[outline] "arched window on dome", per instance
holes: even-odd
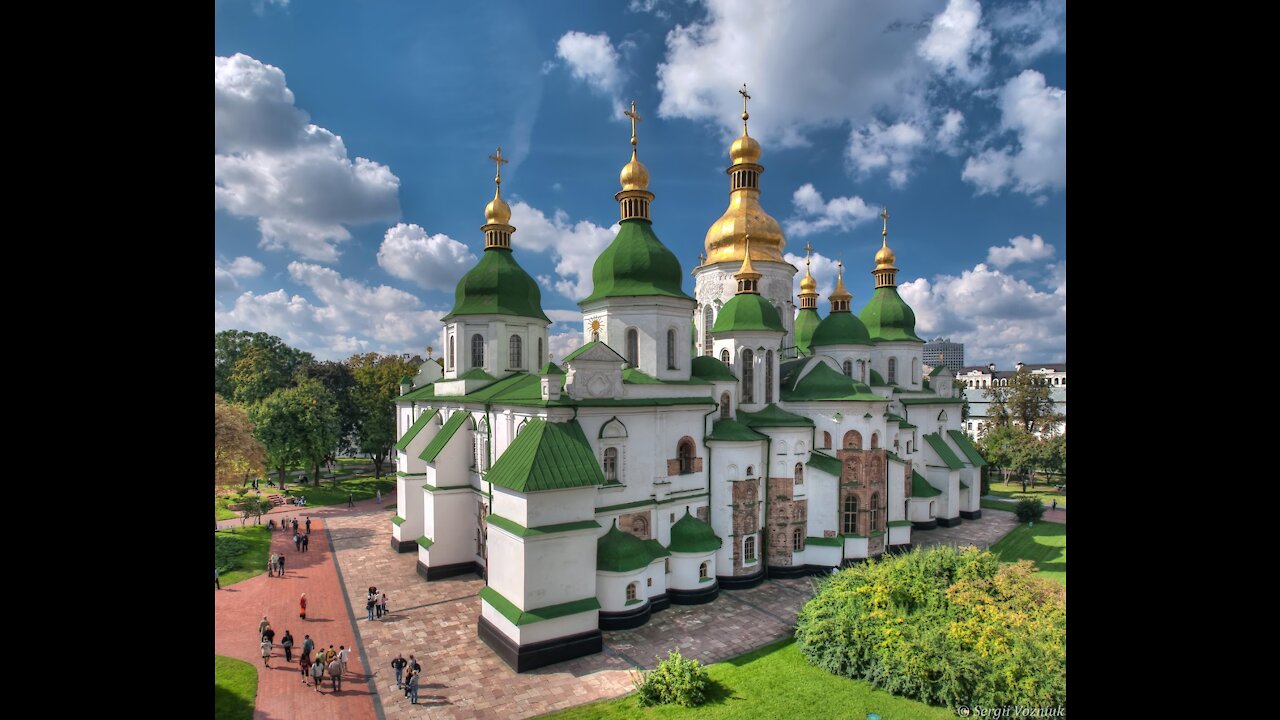
[[[858,500],[856,496],[850,495],[844,500],[844,508],[842,528],[843,534],[849,535],[853,535],[857,534],[857,524]]]
[[[626,333],[626,344],[627,360],[632,367],[638,367],[638,331],[634,328],[629,328]]]
[[[720,415],[721,419],[729,419],[731,408],[731,398],[730,393],[726,392],[721,395],[720,402]]]
[[[713,325],[713,307],[709,304],[704,307],[703,314],[703,354],[710,356],[714,356],[711,329]]]
[[[484,365],[484,340],[481,334],[474,334],[471,339],[471,366],[482,368]]]
[[[674,329],[667,330],[667,361],[668,369],[672,370],[677,369],[676,362],[676,339],[677,335]]]
[[[720,360],[727,366],[729,366],[731,361],[729,350],[725,349],[721,353]]]
[[[774,377],[773,365],[774,355],[771,349],[766,354],[765,385],[765,403],[773,403],[773,375]]]
[[[848,377],[852,378],[853,366],[851,360],[845,360],[842,365],[842,369],[843,373]]]
[[[912,383],[920,383],[920,365],[919,358],[915,358],[913,357],[911,362],[912,370]]]
[[[537,340],[537,355],[531,364],[531,369],[539,369],[544,361],[544,351],[543,340],[540,336]]]
[[[754,353],[749,349],[745,349],[742,354],[742,403],[754,403]]]
[[[519,369],[523,367],[522,340],[520,336],[512,334],[509,340],[509,367],[513,369]]]
[[[455,338],[451,335],[448,339],[448,347],[447,360],[449,369],[453,369],[456,365],[456,355]]]
[[[894,385],[897,381],[897,359],[892,357],[888,359],[887,372],[887,382]]]

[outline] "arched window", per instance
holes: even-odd
[[[591,342],[595,342],[599,341],[599,332],[597,331],[592,331],[591,336]]]
[[[606,481],[611,483],[618,482],[617,467],[617,448],[609,447],[604,449],[603,460],[603,473]]]
[[[888,358],[887,375],[887,382],[890,384],[895,384],[897,379],[897,365],[896,358]]]
[[[711,356],[714,356],[711,330],[713,323],[713,313],[712,306],[709,304],[704,307],[703,316],[703,354]]]
[[[843,529],[843,534],[852,535],[857,534],[857,526],[856,522],[858,509],[858,500],[856,496],[851,495],[846,497],[844,504]]]
[[[626,586],[626,600],[629,601],[637,600],[638,584],[639,583],[633,582]]]
[[[699,571],[699,578],[703,579],[708,577],[708,562],[704,562],[700,564]]]
[[[770,349],[766,354],[765,385],[765,403],[773,403],[773,353]]]
[[[866,378],[866,367],[867,363],[862,360],[858,360],[859,376],[859,381],[865,383],[867,379]]]
[[[648,522],[646,518],[642,516],[639,517],[634,517],[631,522],[631,527],[633,534],[640,535],[648,535]]]
[[[749,349],[745,349],[742,355],[742,403],[754,403],[754,397],[753,389],[754,380],[754,370],[753,366],[754,358],[753,352]]]
[[[672,329],[667,330],[667,359],[668,369],[677,369],[676,362],[676,331]]]
[[[871,439],[871,449],[875,449],[879,448],[879,437],[878,432],[873,432]]]
[[[794,483],[797,485],[803,484],[803,463],[796,463],[794,467]]]
[[[509,340],[509,368],[518,369],[523,367],[522,346],[522,339],[517,335],[512,335]]]
[[[920,366],[919,359],[913,357],[911,362],[912,368],[912,382],[916,383],[920,382]]]
[[[749,536],[744,541],[744,562],[752,562],[756,561],[756,544],[755,537]]]
[[[843,444],[844,449],[862,450],[862,437],[858,431],[854,430],[850,430],[844,435]]]
[[[880,529],[877,523],[878,517],[878,508],[879,504],[878,499],[878,494],[873,494],[870,499],[869,516],[869,532],[874,532]]]
[[[721,362],[728,366],[730,365],[730,354],[727,349],[723,349],[720,358]]]
[[[471,339],[471,363],[472,367],[484,367],[484,338],[479,334],[474,334]]]
[[[638,367],[638,331],[634,328],[629,328],[626,333],[626,345],[627,359],[632,367]]]
[[[852,362],[849,360],[845,360],[842,365],[842,369],[843,373],[848,377],[852,378]]]
[[[720,415],[721,419],[727,419],[730,417],[731,403],[730,393],[726,392],[722,394],[720,401]]]
[[[826,450],[831,448],[832,437],[829,432],[823,431],[823,440],[824,444],[823,446]]]
[[[746,478],[750,478],[754,476],[754,470],[753,466],[747,466],[746,471]]]
[[[803,531],[799,528],[794,528],[792,536],[792,543],[793,551],[802,551],[804,548],[804,536]]]
[[[447,361],[450,369],[454,368],[456,364],[456,355],[455,338],[451,335],[448,340],[448,346]]]
[[[540,336],[537,340],[537,355],[531,364],[531,369],[537,369],[541,367],[540,363],[544,363],[545,356],[543,350],[543,340]]]
[[[695,448],[693,442],[687,438],[681,440],[678,446],[678,455],[680,474],[688,474],[693,472]]]

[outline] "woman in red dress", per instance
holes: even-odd
[[[301,620],[306,620],[306,609],[307,603],[305,593],[302,593],[300,600],[300,609],[299,616]]]

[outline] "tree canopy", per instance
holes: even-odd
[[[233,485],[252,475],[260,475],[265,471],[266,451],[262,443],[254,437],[252,424],[244,408],[229,403],[219,395],[215,394],[215,485]]]
[[[381,477],[383,464],[397,439],[394,401],[399,395],[399,381],[401,377],[417,375],[418,365],[397,356],[386,356],[375,353],[351,356],[347,361],[355,381],[352,397],[361,419],[356,428],[356,444],[360,452],[367,453],[375,464],[375,477]]]
[[[252,333],[239,330],[226,330],[215,334],[215,393],[237,402],[254,402],[291,383],[293,375],[300,366],[313,363],[315,358],[309,353],[290,347],[279,338],[263,332]],[[241,361],[251,355],[250,359],[242,366]],[[247,385],[237,392],[242,383]]]

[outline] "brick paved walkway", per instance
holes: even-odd
[[[981,520],[964,520],[959,526],[951,528],[940,527],[930,530],[912,529],[912,543],[918,547],[927,547],[935,545],[974,545],[981,549],[987,549],[1001,539],[1019,523],[1014,513],[983,508]]]

